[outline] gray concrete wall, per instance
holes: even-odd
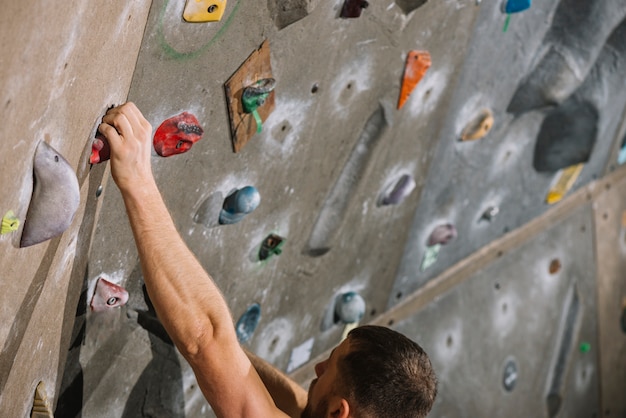
[[[7,122],[0,130],[18,139],[3,142],[1,173],[11,192],[3,194],[1,210],[13,209],[24,220],[32,188],[32,158],[37,142],[45,138],[72,164],[81,185],[81,206],[70,228],[60,237],[27,249],[17,249],[20,231],[1,237],[4,296],[0,332],[0,415],[23,416],[29,411],[36,384],[43,380],[59,417],[213,416],[188,367],[161,327],[144,292],[138,258],[120,196],[103,163],[90,169],[86,163],[96,123],[109,105],[129,99],[137,103],[155,129],[166,119],[185,111],[196,115],[205,136],[183,155],[152,158],[155,175],[180,234],[224,292],[236,320],[255,302],[261,306],[261,321],[246,346],[307,385],[314,363],[339,342],[344,327],[327,323],[336,295],[355,290],[367,301],[363,321],[389,325],[415,338],[430,353],[442,383],[433,416],[528,416],[623,415],[626,405],[615,386],[624,381],[626,365],[609,359],[624,358],[624,332],[615,325],[621,316],[623,289],[618,278],[623,259],[624,168],[617,168],[617,156],[626,132],[624,22],[626,7],[618,0],[601,2],[536,0],[529,10],[512,16],[506,33],[499,0],[372,2],[357,20],[338,17],[343,1],[230,1],[221,22],[190,24],[181,19],[184,2],[157,0],[92,7],[71,3],[58,5],[37,28],[29,24],[30,7],[9,6],[0,33],[4,41],[0,77]],[[270,44],[273,75],[276,80],[275,109],[241,152],[234,154],[223,84],[266,39]],[[261,205],[237,225],[198,224],[198,209],[215,214],[231,189],[253,184],[261,194]],[[396,109],[406,54],[415,49],[430,51],[433,63],[402,109]],[[126,306],[102,313],[90,312],[89,303],[99,276],[125,287],[131,296]],[[552,207],[544,202],[558,165],[581,161],[586,164],[569,197]],[[454,223],[459,237],[441,249],[435,265],[421,271],[428,235],[440,223]],[[378,206],[379,194],[403,173],[413,175],[417,186],[401,205]],[[464,127],[485,107],[493,112],[495,124],[486,137],[469,143],[458,140]],[[286,238],[282,254],[261,262],[256,258],[261,242],[271,232]],[[519,369],[519,379],[511,392],[502,387],[504,368],[511,358]],[[558,274],[547,274],[545,265],[558,258],[562,266]],[[500,209],[491,221],[479,220],[488,206]],[[580,343],[589,343],[592,350],[582,354]],[[471,397],[477,384],[485,393]]]

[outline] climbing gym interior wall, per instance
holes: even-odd
[[[418,0],[114,1],[96,6],[76,1],[38,3],[31,0],[6,5],[0,20],[0,77],[3,115],[0,170],[5,191],[0,198],[2,221],[2,308],[0,312],[0,416],[115,417],[213,417],[191,371],[160,325],[145,291],[139,261],[121,197],[109,174],[106,145],[96,135],[96,127],[109,106],[133,100],[154,127],[154,175],[181,236],[222,290],[230,306],[240,343],[307,386],[314,368],[356,323],[386,325],[409,335],[428,351],[440,381],[432,417],[523,416],[554,417],[626,416],[626,281],[626,167],[626,4],[620,0]]]

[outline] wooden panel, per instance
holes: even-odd
[[[244,113],[242,103],[242,94],[244,89],[261,79],[272,78],[272,72],[270,58],[270,50],[269,43],[266,39],[258,50],[254,51],[224,85],[225,89],[230,121],[233,146],[234,152],[239,152],[257,131],[257,125],[252,114]],[[275,108],[274,91],[268,97],[265,103],[257,109],[262,120],[265,120]]]
[[[602,191],[594,203],[595,221],[597,273],[598,312],[601,382],[601,403],[605,416],[626,417],[626,397],[624,397],[624,386],[626,382],[626,336],[621,327],[621,319],[626,296],[626,282],[623,275],[626,270],[626,228],[624,218],[626,211],[626,179],[622,178],[615,182],[605,181],[601,183]]]

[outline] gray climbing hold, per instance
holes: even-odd
[[[337,299],[335,305],[335,323],[340,321],[346,324],[358,323],[364,315],[366,306],[363,298],[357,293],[352,291],[341,294]]]
[[[20,247],[28,247],[50,239],[64,232],[70,225],[78,208],[80,201],[80,193],[78,181],[75,172],[66,160],[53,148],[44,141],[41,141],[36,149],[34,161],[34,181],[33,192],[27,214],[24,222],[24,226],[21,238]]]
[[[257,189],[252,186],[247,186],[240,189],[236,190],[229,194],[224,201],[223,207],[220,213],[219,220],[219,224],[233,224],[239,222],[248,214],[255,210],[258,206],[260,202],[260,195]]]

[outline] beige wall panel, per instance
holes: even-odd
[[[598,320],[599,330],[601,380],[601,401],[605,416],[626,416],[626,397],[624,397],[624,389],[626,385],[626,334],[621,325],[621,318],[626,302],[626,281],[624,275],[626,268],[626,179],[622,177],[617,181],[605,180],[600,185],[603,191],[594,202],[597,264]]]
[[[105,169],[98,167],[90,171],[87,164],[90,139],[102,114],[110,104],[123,102],[127,95],[150,4],[148,0],[92,3],[80,1],[39,1],[27,0],[16,2],[4,2],[0,22],[0,103],[3,119],[0,129],[0,170],[4,190],[0,196],[0,217],[11,208],[24,222],[32,190],[33,155],[39,141],[45,140],[67,159],[77,173],[81,187],[81,204],[72,224],[61,237],[24,249],[19,248],[20,231],[0,237],[0,281],[2,296],[0,310],[0,416],[12,417],[25,416],[30,410],[35,389],[40,380],[44,381],[50,398],[54,400],[59,369],[64,362],[71,325],[64,318],[74,319],[65,312],[66,301],[77,301],[83,274],[77,268],[85,265],[96,208],[93,186],[100,183]],[[80,278],[70,282],[70,275]]]

